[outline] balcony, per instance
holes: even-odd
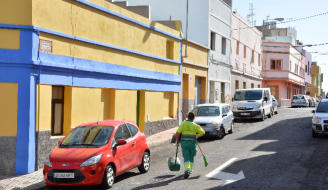
[[[281,80],[288,80],[288,81],[296,83],[303,86],[305,85],[305,81],[304,77],[301,76],[297,74],[293,73],[289,71],[282,70],[278,71],[272,70],[265,70],[267,71],[263,71],[263,77],[264,79]]]

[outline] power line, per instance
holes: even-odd
[[[325,12],[318,14],[313,15],[300,18],[290,20],[286,21],[284,21],[276,23],[277,24],[284,24],[298,21],[311,19],[312,18],[321,16],[328,15],[328,11],[326,12]],[[235,29],[232,30],[241,30],[245,29],[256,28],[256,26],[249,26],[247,27]],[[262,27],[264,27],[263,24]]]
[[[292,22],[300,21],[301,20],[305,20],[316,17],[321,16],[327,15],[328,13],[328,12],[323,12],[325,13],[322,13],[314,15],[301,18],[289,20],[287,21],[283,21],[277,24],[284,24]]]
[[[327,43],[313,44],[299,45],[292,46],[294,45],[291,46],[293,47],[310,47],[321,46],[328,45],[328,41]],[[288,45],[281,46],[279,45],[265,45],[262,47],[278,47],[276,48],[281,47],[288,47]]]

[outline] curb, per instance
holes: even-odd
[[[150,149],[158,147],[164,144],[168,144],[171,143],[173,135],[175,134],[178,127],[176,127],[153,135],[148,137],[147,139],[147,143]]]

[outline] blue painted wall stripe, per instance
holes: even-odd
[[[68,69],[73,69],[76,71],[81,71],[97,73],[116,75],[121,76],[125,76],[137,78],[149,79],[162,81],[175,82],[181,82],[181,78],[180,75],[176,75],[172,74],[159,72],[140,69],[119,65],[112,64],[83,59],[65,56],[45,53],[39,52],[39,58],[40,62],[35,62],[34,64],[43,66],[52,67],[63,70]]]
[[[171,34],[155,27],[150,25],[148,25],[139,21],[123,15],[105,8],[90,2],[86,0],[75,0],[80,3],[96,9],[98,10],[106,13],[120,18],[136,24],[141,26],[155,31],[170,37],[180,40],[182,39],[181,37]]]
[[[33,30],[53,35],[73,40],[75,40],[90,44],[96,45],[108,48],[133,54],[149,58],[163,61],[177,64],[181,64],[181,60],[179,61],[169,59],[149,54],[129,49],[109,44],[83,38],[63,33],[40,27],[35,26],[19,25],[14,25],[0,24],[0,28],[13,29]],[[21,26],[21,28],[18,27]]]

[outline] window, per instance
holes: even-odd
[[[138,130],[135,126],[130,124],[126,124],[130,131],[131,135],[131,136],[135,136],[138,132]]]
[[[239,81],[237,79],[235,82],[235,89],[238,90],[239,88]]]
[[[281,60],[271,60],[270,69],[273,70],[281,70],[282,66],[281,64]]]
[[[251,88],[254,88],[254,83],[251,83]]]
[[[112,127],[97,126],[93,127],[87,126],[82,126],[84,127],[79,127],[74,129],[64,140],[61,144],[61,147],[65,147],[72,146],[70,147],[79,146],[84,146],[88,147],[88,146],[92,147],[97,146],[102,146],[108,143],[109,140],[112,134],[114,128]]]
[[[295,64],[294,71],[294,73],[298,74],[298,65]]]
[[[254,59],[255,53],[253,49],[252,52],[251,63],[254,63]]]
[[[224,37],[222,37],[221,46],[221,53],[224,55],[226,55],[226,38]]]
[[[248,57],[246,55],[247,51],[247,47],[248,46],[244,45],[244,58]]]
[[[114,137],[115,141],[120,140],[118,139],[123,139],[125,140],[131,137],[131,135],[126,125],[121,125],[117,130]]]
[[[170,40],[168,40],[166,46],[166,58],[169,59],[173,59],[174,57],[174,42]]]
[[[308,72],[308,67],[309,66],[305,65],[305,70],[307,74]]]
[[[223,106],[222,109],[222,115],[224,115],[228,113],[227,108],[226,110],[226,106]]]
[[[216,34],[213,32],[211,32],[211,42],[210,47],[211,45],[211,51],[212,49],[214,52],[215,48],[216,43],[215,45],[216,39]]]
[[[238,101],[253,100],[260,100],[262,98],[262,94],[263,94],[262,90],[244,90],[242,91],[237,91],[234,96],[234,100]]]
[[[261,86],[262,85],[258,84],[258,88],[261,88]]]
[[[51,134],[54,135],[63,135],[63,118],[64,100],[64,87],[60,86],[53,86],[52,89],[52,111],[51,115],[52,119],[51,128]]]
[[[197,107],[192,110],[192,113],[196,114],[194,115],[197,116],[219,116],[220,114],[220,112],[219,107],[215,106],[199,106],[201,107]]]
[[[261,66],[261,54],[259,52],[258,57],[258,66]]]
[[[243,82],[243,89],[246,89],[246,82]]]
[[[239,41],[235,42],[237,43],[236,46],[236,54],[239,55],[239,50],[240,42]]]

